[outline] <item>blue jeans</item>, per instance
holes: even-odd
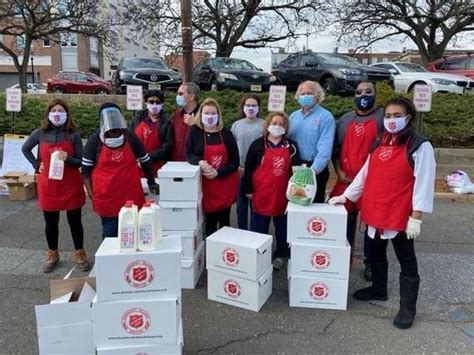
[[[118,216],[116,217],[101,217],[102,229],[102,239],[109,238],[114,238],[118,237]]]
[[[249,205],[251,211],[251,202],[246,196],[243,190],[243,177],[241,177],[239,181],[239,185],[236,206],[238,229],[249,230],[248,216],[249,214]]]
[[[271,217],[258,214],[252,211],[251,216],[251,225],[250,230],[256,232],[266,234],[268,234],[268,232],[271,220],[273,219],[275,230],[276,244],[276,251],[275,256],[287,258],[289,255],[289,247],[287,241],[287,218],[286,214]]]
[[[357,227],[358,211],[354,212],[348,213],[347,222],[347,229],[346,236],[348,241],[351,246],[351,250],[353,250],[355,241],[355,237],[357,232]],[[368,241],[369,237],[368,238],[367,226],[364,235],[364,264],[370,264],[370,246]],[[352,261],[352,254],[351,259]]]

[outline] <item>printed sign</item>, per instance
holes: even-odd
[[[286,91],[287,90],[286,86],[282,85],[271,85],[270,87],[268,105],[268,110],[269,112],[276,111],[284,111],[285,109]]]
[[[413,100],[415,108],[419,112],[430,112],[431,110],[432,96],[432,91],[431,86],[427,85],[424,85],[418,84],[414,86],[414,92],[413,90],[414,96]]]
[[[9,112],[20,112],[21,110],[22,99],[21,90],[20,88],[9,88],[11,89],[6,89],[6,111]]]
[[[143,90],[142,86],[137,86],[127,85],[127,110],[142,110],[143,96]]]

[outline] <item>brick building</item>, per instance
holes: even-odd
[[[184,75],[183,55],[181,54],[170,54],[165,56],[165,61],[170,67],[178,70],[183,77]],[[205,59],[210,57],[212,55],[206,51],[193,51],[193,67],[194,67],[200,62]]]

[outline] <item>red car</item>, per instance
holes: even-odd
[[[111,83],[92,73],[88,73],[77,71],[62,71],[47,80],[47,88],[49,93],[72,93],[95,94],[110,94],[112,91]]]
[[[474,55],[471,53],[466,55],[461,55],[451,56],[439,59],[433,62],[428,64],[427,69],[432,72],[438,72],[449,73],[467,76],[474,79]]]

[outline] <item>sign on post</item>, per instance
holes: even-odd
[[[270,87],[268,105],[268,110],[269,112],[276,111],[284,111],[285,109],[286,91],[286,86],[282,85],[271,85]]]
[[[137,86],[127,85],[127,110],[142,110],[143,96],[143,90],[142,86]]]
[[[416,108],[417,112],[430,112],[431,110],[432,96],[432,91],[431,86],[427,85],[417,84],[414,87],[414,96],[413,100],[415,108]]]
[[[19,88],[9,88],[11,89],[6,89],[6,111],[9,112],[21,112],[22,96],[21,89]]]

